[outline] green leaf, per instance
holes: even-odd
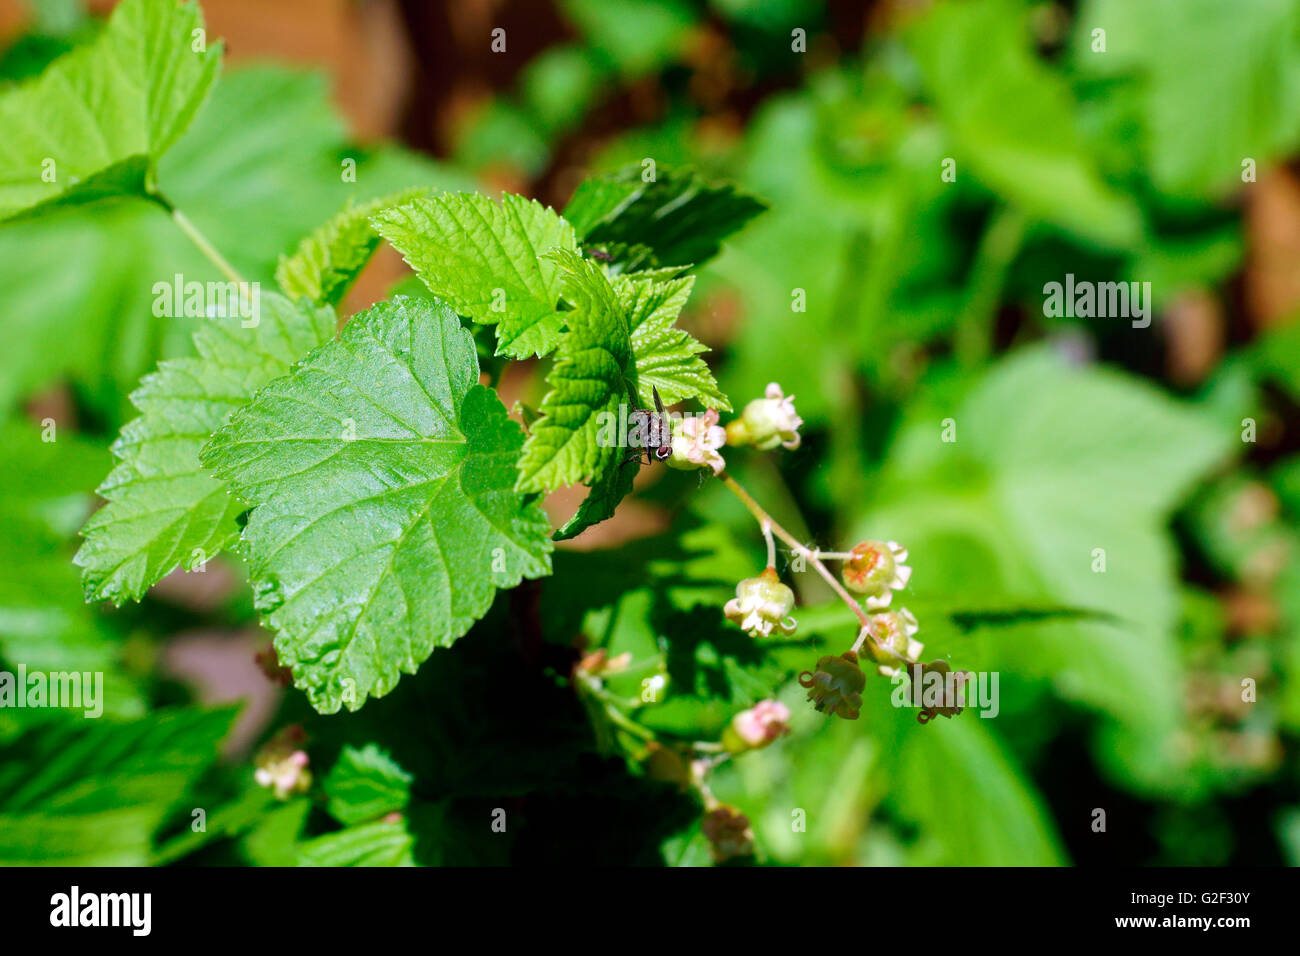
[[[112,448],[118,463],[98,490],[108,503],[88,520],[83,531],[86,540],[76,556],[88,599],[122,601],[140,598],[148,588],[178,566],[191,571],[224,550],[239,534],[237,519],[245,507],[200,466],[199,451],[211,435],[264,384],[287,373],[302,356],[332,336],[335,322],[332,310],[293,304],[279,295],[261,296],[260,318],[255,328],[244,328],[244,320],[234,317],[205,321],[193,336],[198,357],[163,361],[131,397],[141,416],[126,426]]]
[[[1133,201],[1105,184],[1073,123],[1076,109],[1066,85],[1031,53],[1024,9],[1003,0],[974,0],[968,3],[937,3],[909,34],[909,45],[920,63],[929,93],[952,138],[959,170],[965,161],[983,183],[1030,214],[1108,247],[1134,246],[1142,232],[1142,222]]]
[[[315,303],[337,306],[375,251],[381,238],[371,225],[370,218],[381,211],[406,203],[424,194],[427,190],[416,188],[355,205],[349,200],[347,207],[302,241],[292,255],[282,257],[276,270],[276,282],[285,294],[294,301],[305,298]]]
[[[609,424],[620,421],[620,408],[637,395],[637,375],[628,317],[613,286],[598,265],[572,252],[559,252],[554,255],[562,276],[564,297],[574,308],[565,314],[569,327],[546,383],[551,387],[540,406],[543,417],[532,426],[519,463],[519,490],[530,492],[549,490],[581,481],[590,483],[605,474],[622,450]]]
[[[563,214],[586,244],[620,243],[630,247],[648,246],[662,265],[701,265],[718,253],[721,242],[765,209],[766,205],[729,184],[709,183],[692,169],[658,168],[652,181],[644,181],[642,164],[632,164],[612,173],[584,181],[575,192]]]
[[[116,430],[135,414],[126,396],[159,359],[191,355],[196,319],[153,315],[153,283],[181,274],[186,281],[224,280],[158,204],[129,198],[87,206],[53,208],[36,218],[0,225],[0,334],[9,345],[0,372],[0,412],[12,409],[25,397],[62,381],[72,384],[89,410]],[[227,70],[192,126],[158,164],[159,187],[245,278],[270,290],[277,259],[350,200],[359,202],[413,185],[464,189],[468,180],[422,157],[392,146],[363,150],[350,143],[332,107],[324,74],[260,65]],[[343,160],[356,160],[357,182],[344,182],[339,173]]]
[[[0,96],[0,127],[7,132],[0,145],[0,220],[50,200],[77,201],[122,193],[145,194],[153,164],[183,133],[204,101],[220,67],[220,43],[195,53],[196,33],[204,28],[197,4],[178,5],[174,0],[123,0],[93,44],[58,59],[40,77]]]
[[[251,566],[257,605],[275,633],[277,653],[318,711],[335,712],[345,703],[352,710],[392,689],[401,673],[413,673],[435,647],[451,645],[489,608],[496,590],[550,573],[550,526],[539,506],[512,490],[522,434],[491,390],[477,384],[479,371],[472,337],[446,305],[402,297],[354,317],[336,340],[315,351],[289,376],[268,385],[213,438],[203,452],[203,462],[254,507],[243,535],[243,550]]]
[[[638,395],[643,406],[653,408],[653,389],[657,388],[663,403],[672,404],[694,398],[711,408],[729,412],[732,406],[718,388],[711,372],[699,354],[709,350],[674,323],[691,292],[695,277],[662,278],[656,273],[640,273],[616,277],[612,280],[632,331],[631,340],[636,359]]]
[[[690,294],[694,277],[664,278],[654,272],[610,277],[621,306],[628,318],[637,372],[638,396],[642,407],[653,408],[653,389],[657,388],[663,401],[669,405],[694,397],[713,409],[730,410],[730,404],[719,390],[710,370],[699,355],[707,349],[673,323]],[[587,528],[612,516],[619,502],[631,492],[637,469],[619,462],[608,466],[590,483],[591,491],[578,510],[556,533],[556,540],[565,540],[576,536]]]
[[[895,781],[888,797],[897,814],[922,826],[922,837],[911,861],[921,865],[989,866],[1052,866],[1066,863],[1061,845],[1040,798],[1028,785],[995,738],[987,731],[985,722],[971,713],[908,734],[905,747],[900,748]]]
[[[11,865],[138,866],[149,861],[152,834],[184,791],[217,756],[219,744],[233,722],[233,710],[205,712],[194,710],[165,711],[131,723],[85,721],[41,726],[0,747],[0,862]]]
[[[556,531],[554,539],[558,541],[574,538],[588,528],[613,516],[619,503],[632,491],[638,468],[629,463],[625,467],[621,462],[609,468],[590,485],[590,491],[573,516]]]
[[[1001,671],[1046,683],[1057,695],[1101,711],[1130,733],[1171,733],[1181,719],[1181,669],[1174,636],[1179,604],[1174,547],[1166,528],[1170,512],[1198,479],[1230,452],[1234,437],[1230,423],[1219,423],[1126,375],[1104,368],[1074,367],[1047,349],[1027,349],[1000,362],[963,402],[940,414],[919,408],[917,421],[902,430],[878,484],[876,507],[855,526],[865,536],[899,540],[911,550],[912,588],[918,597],[941,596],[950,607],[1054,606],[1103,612],[1104,617],[1005,619],[995,632],[980,627],[971,632],[968,651],[953,654],[954,665]],[[957,442],[944,442],[934,423],[949,414],[957,421]],[[927,642],[925,617],[918,638]]]
[[[323,867],[362,866],[368,867],[415,866],[413,852],[415,840],[403,823],[390,823],[378,822],[352,827],[302,843],[298,851],[299,866]]]
[[[642,75],[667,65],[684,52],[696,15],[689,5],[678,0],[563,0],[562,7],[566,15],[577,24],[588,41],[590,48],[626,76]]]
[[[550,353],[557,345],[567,316],[557,310],[561,280],[556,263],[545,254],[557,250],[576,250],[573,228],[548,207],[512,194],[504,195],[500,204],[476,193],[427,197],[381,213],[374,218],[375,229],[399,251],[433,293],[476,322],[497,325],[498,354],[519,358]]]
[[[329,800],[329,813],[346,826],[376,819],[388,813],[402,810],[409,800],[412,776],[375,745],[371,744],[361,749],[346,746],[323,784]]]
[[[1218,197],[1242,186],[1242,160],[1252,157],[1260,167],[1288,154],[1300,140],[1300,9],[1290,0],[1245,0],[1228,6],[1213,0],[1152,0],[1142,3],[1093,0],[1080,11],[1074,45],[1074,62],[1087,73],[1131,76],[1141,94],[1146,129],[1143,139],[1151,178],[1162,190],[1175,195]],[[1091,31],[1097,25],[1107,28],[1107,52],[1093,53]]]
[[[89,491],[107,456],[105,448],[63,433],[53,441],[42,441],[36,425],[25,423],[6,426],[0,433],[0,469],[6,476],[6,494],[0,504],[0,520],[7,531],[0,539],[0,658],[11,669],[20,664],[45,674],[79,672],[104,676],[96,700],[82,708],[57,713],[81,719],[86,711],[100,710],[111,717],[137,717],[145,711],[145,700],[137,679],[125,671],[121,636],[106,617],[85,604],[75,569],[68,560],[68,542],[91,509],[93,497]],[[36,711],[6,707],[0,710],[0,734],[54,714],[54,710]]]

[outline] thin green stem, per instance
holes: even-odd
[[[234,268],[207,239],[198,229],[191,220],[182,213],[178,208],[170,207],[172,219],[201,252],[228,280],[242,285],[245,281]]]
[[[764,520],[761,525],[767,548],[767,567],[775,570],[775,543],[770,522]]]
[[[1022,245],[1027,227],[1026,217],[1017,209],[1006,205],[993,213],[979,244],[970,272],[969,293],[958,319],[955,344],[956,354],[963,365],[973,367],[987,360],[993,349],[994,321],[1008,271]]]
[[[856,615],[864,628],[870,629],[871,625],[870,618],[859,602],[854,599],[820,560],[815,552],[805,546],[771,517],[753,497],[728,474],[724,472],[718,476],[724,485],[740,500],[756,519],[760,526],[769,529],[784,541],[797,554],[802,555],[826,581],[837,595]]]

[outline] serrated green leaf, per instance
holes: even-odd
[[[174,803],[218,754],[218,745],[232,724],[233,710],[211,711],[184,710],[163,712],[132,723],[89,721],[43,725],[0,747],[0,863],[26,865],[130,866],[148,863],[152,835]]]
[[[130,199],[87,206],[55,207],[35,218],[0,225],[0,335],[8,344],[0,375],[0,409],[9,410],[23,398],[63,380],[73,384],[93,415],[117,429],[135,415],[126,396],[160,359],[190,355],[196,319],[153,315],[152,285],[177,274],[195,281],[224,280],[158,204]],[[319,73],[260,65],[226,70],[193,125],[158,163],[158,186],[245,278],[270,290],[278,258],[351,199],[360,202],[413,185],[465,189],[467,179],[395,145],[362,150],[350,142],[330,103],[327,79]],[[339,174],[341,157],[356,161],[357,182],[344,182]]]
[[[156,372],[146,376],[131,399],[142,415],[124,427],[112,450],[119,462],[97,492],[109,502],[88,520],[82,532],[86,540],[76,555],[88,599],[122,601],[140,598],[148,588],[178,566],[191,570],[212,558],[236,540],[239,530],[236,519],[246,507],[230,495],[225,485],[201,469],[198,452],[211,435],[264,384],[287,373],[297,360],[332,336],[335,325],[333,310],[293,304],[279,295],[263,295],[257,327],[243,328],[244,320],[234,317],[204,321],[193,337],[198,357],[163,361]]]
[[[313,867],[363,866],[370,867],[415,866],[413,852],[415,841],[403,823],[390,823],[378,822],[352,827],[302,843],[298,850],[298,865]]]
[[[678,268],[653,272],[608,276],[628,323],[637,374],[636,387],[641,407],[652,408],[655,387],[664,403],[671,404],[693,398],[712,408],[730,411],[731,405],[719,390],[710,370],[699,355],[708,349],[673,324],[689,296],[695,278],[677,275]],[[619,502],[631,491],[637,469],[622,463],[616,455],[589,483],[591,491],[578,510],[556,533],[556,541],[573,538],[587,528],[612,516]]]
[[[694,282],[694,276],[663,278],[656,272],[614,277],[613,282],[628,317],[633,349],[636,359],[638,395],[644,407],[653,407],[653,391],[656,387],[664,404],[673,404],[690,399],[697,399],[707,407],[729,412],[732,406],[721,392],[708,366],[699,355],[709,350],[674,323],[690,295]]]
[[[0,141],[0,220],[50,200],[76,201],[123,193],[144,194],[153,164],[184,131],[204,101],[220,67],[220,44],[195,52],[204,24],[197,4],[178,4],[173,0],[123,0],[94,42],[55,61],[41,76],[0,97],[0,125],[7,133]]]
[[[452,644],[489,608],[496,590],[550,573],[550,526],[539,506],[512,490],[522,434],[492,391],[478,384],[478,364],[472,337],[446,305],[402,297],[354,317],[337,339],[311,354],[293,374],[268,385],[204,448],[203,461],[254,507],[242,540],[264,621],[276,632],[277,654],[320,712],[359,708],[368,697],[387,694],[402,673],[413,673],[435,648]]]
[[[603,475],[590,485],[590,491],[573,516],[556,531],[554,539],[558,541],[572,539],[588,528],[613,516],[618,505],[632,490],[638,468],[631,463],[618,463],[604,471]]]
[[[407,203],[424,194],[427,190],[416,188],[355,205],[350,200],[347,207],[302,241],[292,255],[282,256],[276,270],[276,281],[282,291],[292,300],[306,299],[319,304],[337,305],[370,259],[381,239],[370,223],[370,218],[383,210]]]
[[[657,168],[655,180],[645,183],[641,164],[634,164],[607,175],[586,180],[578,188],[563,213],[586,245],[614,243],[633,248],[649,246],[658,262],[666,266],[700,265],[717,254],[721,242],[765,209],[766,205],[729,184],[709,183],[692,169]]]
[[[577,250],[573,228],[550,208],[509,193],[498,203],[482,195],[469,193],[427,197],[374,216],[375,229],[398,250],[432,292],[478,323],[497,325],[498,353],[516,358],[546,355],[557,346],[567,316],[556,309],[560,295],[560,277],[556,263],[545,254],[558,250]]]
[[[373,743],[361,748],[345,747],[323,785],[329,800],[329,811],[341,824],[350,825],[376,819],[390,812],[400,811],[409,800],[412,776]]]
[[[620,421],[620,407],[637,395],[635,362],[628,317],[613,286],[598,265],[572,252],[558,252],[554,257],[563,278],[563,294],[574,310],[565,313],[569,328],[547,380],[550,390],[541,403],[542,418],[532,426],[519,463],[519,490],[531,492],[550,490],[569,484],[595,481],[615,462],[621,450],[608,423]]]

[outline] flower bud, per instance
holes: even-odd
[[[733,806],[722,804],[706,813],[701,823],[701,828],[711,847],[715,863],[722,863],[734,858],[753,855],[754,846],[754,836],[749,820],[743,813]]]
[[[851,558],[845,561],[842,567],[842,578],[848,589],[867,595],[866,606],[872,610],[884,609],[891,603],[893,590],[900,590],[905,587],[910,579],[912,568],[901,563],[907,559],[908,551],[896,542],[863,541],[853,547]]]
[[[916,662],[925,646],[912,637],[920,628],[914,615],[904,607],[897,611],[879,612],[871,615],[871,637],[875,646],[879,672],[883,675],[892,677],[899,672],[899,665]]]
[[[785,635],[795,632],[797,622],[789,614],[795,603],[794,593],[789,587],[781,583],[774,569],[769,567],[760,576],[743,580],[736,586],[736,597],[728,601],[724,608],[725,616],[753,637],[768,637],[774,629]]]
[[[750,444],[760,450],[770,450],[780,445],[790,450],[798,448],[801,442],[799,430],[804,421],[796,412],[793,402],[794,396],[785,396],[778,383],[770,383],[765,390],[765,398],[752,400],[747,404],[740,417],[729,423],[726,430],[728,439],[732,445]]]
[[[809,690],[808,700],[814,701],[816,711],[832,713],[846,719],[858,719],[862,702],[861,691],[865,686],[866,679],[859,666],[857,654],[850,650],[838,656],[824,656],[818,660],[815,672],[802,671],[798,679],[801,686]]]
[[[666,463],[671,467],[685,471],[709,466],[716,476],[724,470],[725,462],[717,450],[727,442],[727,431],[718,424],[718,412],[714,409],[709,409],[701,415],[687,417],[673,424],[671,443],[672,452]]]
[[[781,736],[790,732],[789,722],[791,715],[785,704],[774,700],[763,700],[748,709],[736,714],[724,732],[722,742],[729,751],[737,753],[750,749],[761,748]]]

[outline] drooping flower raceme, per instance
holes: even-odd
[[[748,402],[740,417],[727,424],[727,439],[734,445],[749,444],[760,450],[767,451],[775,448],[779,445],[789,450],[797,449],[802,444],[799,430],[804,421],[797,413],[793,402],[794,396],[786,396],[779,384],[774,382],[767,386],[764,398]]]
[[[789,615],[794,606],[795,596],[792,590],[780,581],[774,569],[769,567],[756,577],[743,580],[737,585],[735,598],[728,601],[723,609],[726,617],[754,637],[767,637],[775,630],[782,634],[793,634],[798,623]]]
[[[718,450],[727,442],[727,431],[718,425],[719,415],[715,409],[709,409],[702,415],[688,417],[673,426],[671,443],[672,453],[666,462],[670,467],[685,470],[710,467],[715,475],[720,474],[726,465]]]
[[[893,591],[903,589],[910,579],[912,568],[902,563],[908,556],[908,551],[896,542],[862,541],[851,550],[852,557],[842,564],[842,579],[849,589],[866,595],[865,603],[869,610],[882,610],[890,605]]]

